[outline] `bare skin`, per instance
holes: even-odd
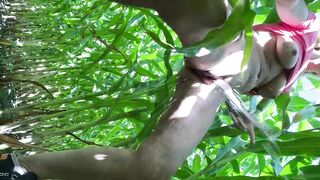
[[[245,41],[243,37],[241,39],[216,49],[208,55],[201,57],[189,57],[186,62],[186,66],[200,70],[208,71],[215,76],[232,76],[231,85],[242,92],[246,92],[256,87],[259,95],[272,98],[279,95],[283,89],[286,79],[285,75],[282,73],[284,69],[291,69],[296,63],[298,58],[297,49],[297,45],[290,38],[276,37],[267,32],[254,32],[253,47],[251,57],[251,61],[243,75],[241,72],[242,50],[244,49]],[[177,0],[173,1],[165,0],[160,1],[150,0],[140,4],[135,1],[124,2],[123,0],[113,0],[128,5],[147,7],[156,10],[161,18],[176,32],[183,46],[186,46],[196,42],[202,40],[211,29],[221,26],[232,8],[222,0],[202,0],[201,3],[193,0]],[[303,0],[276,0],[276,6],[280,19],[284,22],[291,25],[296,25],[308,18],[308,10]],[[240,80],[234,77],[242,77]]]
[[[39,179],[61,179],[72,180],[76,179],[83,180],[92,179],[99,180],[130,179],[137,180],[146,179],[151,180],[168,179],[176,170],[186,157],[190,154],[192,150],[201,140],[210,126],[218,108],[224,97],[223,91],[214,84],[208,85],[201,83],[196,76],[191,73],[189,69],[185,69],[181,71],[177,84],[177,88],[170,106],[165,114],[161,116],[160,122],[155,131],[136,151],[132,151],[124,149],[94,147],[77,150],[48,153],[44,153],[32,156],[27,156],[20,159],[20,163],[30,171],[36,173]],[[197,115],[201,114],[201,118]]]
[[[21,158],[21,163],[29,170],[36,173],[40,179],[56,178],[61,179],[139,179],[168,179],[193,149],[201,140],[214,119],[217,110],[224,97],[223,91],[215,83],[205,84],[188,68],[183,68],[179,75],[175,93],[172,102],[165,114],[161,116],[160,122],[155,131],[136,151],[121,149],[104,148],[94,147],[78,150],[40,154]],[[259,91],[263,96],[272,97],[280,93],[279,89],[283,88],[283,69],[291,67],[296,61],[295,56],[285,50],[293,51],[295,47],[290,41],[280,40],[271,36],[264,40],[264,44],[258,43],[259,38],[268,34],[258,33],[254,33],[253,45],[254,50],[244,75],[241,79],[236,77],[240,74],[240,65],[242,58],[233,58],[240,54],[244,47],[244,38],[216,49],[212,54],[198,58],[188,58],[185,66],[208,71],[215,75],[222,76],[226,75],[231,76],[229,80],[231,85],[244,92],[256,87],[273,90]],[[159,1],[151,0],[113,0],[123,4],[151,8],[157,10],[160,16],[178,35],[183,45],[189,45],[202,39],[210,29],[220,26],[226,20],[229,9],[223,0],[202,0],[200,4],[198,0],[163,0]],[[277,0],[277,8],[291,7],[285,13],[279,14],[282,20],[294,23],[305,19],[306,10],[303,0]],[[232,71],[219,71],[230,61],[234,67]],[[288,63],[278,61],[279,56],[285,59],[289,59]],[[304,9],[303,11],[298,10],[298,7]]]

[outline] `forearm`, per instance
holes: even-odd
[[[182,163],[201,140],[212,123],[216,114],[216,112],[224,96],[222,90],[214,84],[210,85],[203,84],[194,78],[188,78],[191,76],[184,76],[184,72],[183,72],[180,79],[181,83],[177,82],[177,89],[171,105],[167,112],[162,116],[159,124],[154,134],[145,141],[141,146],[138,151],[136,159],[137,163],[137,172],[145,171],[149,173],[147,177],[140,177],[140,179],[166,179],[175,172],[178,167]]]
[[[308,17],[308,10],[304,0],[276,0],[276,6],[277,12],[281,20],[281,21],[294,26],[294,25],[298,25],[302,22],[306,20]]]

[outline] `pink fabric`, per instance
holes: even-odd
[[[257,25],[253,27],[253,31],[265,31],[269,32],[273,35],[277,35],[290,37],[298,46],[298,52],[299,56],[296,65],[291,69],[286,71],[287,78],[287,82],[283,92],[287,92],[295,81],[296,81],[298,77],[307,67],[310,61],[309,58],[312,53],[317,36],[320,29],[320,22],[313,13],[310,12],[308,19],[297,26],[292,26],[287,24],[283,22],[272,24],[267,24]]]

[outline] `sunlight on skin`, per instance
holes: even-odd
[[[226,83],[225,81],[221,80],[217,80],[215,83],[221,88],[223,89],[225,94],[229,97],[233,97],[234,100],[235,99],[237,98],[232,96],[234,96],[233,90],[232,90],[231,86]],[[241,101],[234,101],[238,107],[241,107],[242,106],[240,102]]]
[[[200,91],[201,92],[197,93],[197,97],[199,97],[203,100],[206,100],[211,92],[213,91],[211,90],[215,90],[213,89],[217,87],[214,85],[208,85],[201,83],[197,83],[192,86],[193,88],[196,84],[200,89]]]
[[[93,156],[95,157],[94,158],[99,161],[105,160],[108,155],[104,154],[97,154]]]
[[[257,42],[257,44],[258,44],[262,47],[269,41],[273,38],[272,37],[269,32],[255,32],[255,36],[259,37],[260,38],[256,38]]]
[[[196,57],[200,57],[205,56],[211,53],[211,51],[205,48],[201,48],[197,54],[196,53]]]
[[[215,65],[215,66],[210,69],[210,72],[218,76],[234,75],[238,74],[242,71],[246,71],[247,67],[246,65],[241,71],[241,65],[243,57],[243,50],[240,50],[233,53],[232,53],[224,58],[223,59],[223,60],[216,64]],[[229,68],[226,68],[227,67]]]
[[[190,96],[186,98],[185,98],[179,107],[171,116],[171,118],[177,119],[180,118],[185,118],[189,116],[193,107],[193,104],[195,104],[198,98],[195,96]]]
[[[209,95],[216,86],[214,85],[208,85],[201,83],[196,83],[192,85],[192,88],[197,88],[201,89],[198,91],[200,92],[195,95],[189,96],[184,99],[181,103],[179,107],[171,116],[171,118],[177,119],[181,118],[185,118],[189,116],[190,115],[195,104],[200,100],[205,100],[207,99]]]

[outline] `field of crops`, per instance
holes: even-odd
[[[160,116],[167,108],[174,90],[176,76],[183,65],[183,54],[172,50],[171,46],[177,47],[181,46],[176,34],[152,11],[127,7],[105,0],[0,0],[0,143],[0,149],[3,150],[10,146],[20,155],[28,155],[45,151],[57,151],[82,148],[91,145],[136,149],[144,139],[150,135],[155,127]],[[224,104],[205,137],[179,169],[173,179],[200,178],[208,178],[219,177],[223,179],[258,177],[256,176],[311,178],[320,179],[320,97],[318,96],[320,87],[320,78],[306,73],[295,85],[291,93],[282,95],[274,100],[242,95],[243,100],[251,112],[255,113],[261,123],[265,126],[267,133],[256,130],[257,138],[256,146],[250,145],[247,133],[234,128]],[[273,1],[265,0],[254,0],[250,3],[254,13],[254,23],[277,21]],[[319,11],[320,1],[308,0],[309,8],[315,12]],[[193,51],[180,51],[188,55]]]

